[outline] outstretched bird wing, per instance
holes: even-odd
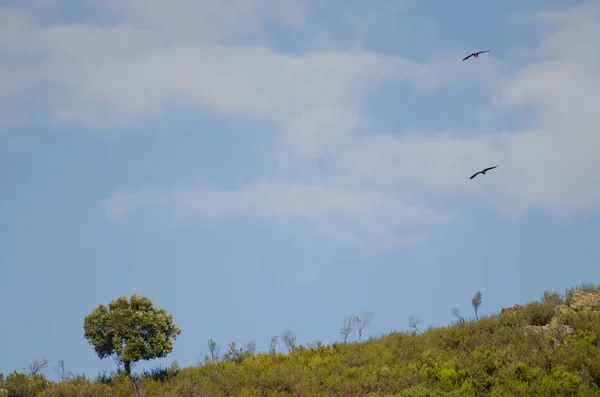
[[[478,175],[479,174],[483,174],[488,171],[494,169],[498,167],[498,165],[495,166],[486,168],[481,171],[478,172],[474,174],[469,178],[472,179]]]
[[[486,53],[492,51],[490,50],[485,50],[483,51],[479,51],[471,54],[463,59],[464,62],[466,60],[473,56],[477,56],[483,53]]]
[[[482,173],[480,172],[482,171],[478,172],[472,175],[469,179],[473,179],[475,177],[479,174]]]

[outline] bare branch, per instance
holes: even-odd
[[[452,315],[456,317],[458,320],[458,324],[463,324],[465,323],[465,319],[459,314],[459,309],[457,308],[453,308],[452,311]]]
[[[289,352],[293,351],[296,347],[295,340],[296,342],[296,337],[289,327],[284,330],[282,337],[283,341],[287,348]]]
[[[347,339],[348,337],[353,331],[356,325],[355,317],[353,316],[346,316],[342,327],[340,330],[340,332],[344,339],[344,343],[347,343]]]
[[[30,376],[34,376],[39,374],[44,370],[47,368],[49,361],[45,357],[41,359],[36,359],[29,363],[29,374]]]
[[[415,333],[420,334],[421,332],[418,327],[418,326],[422,321],[414,316],[415,315],[411,315],[409,319],[409,326],[413,329]]]
[[[278,340],[278,336],[272,336],[271,339],[270,343],[269,352],[271,355],[275,355],[276,353],[276,349]]]
[[[362,338],[362,332],[366,327],[370,325],[372,319],[374,314],[376,314],[372,311],[364,310],[362,311],[361,311],[360,315],[355,318],[356,324],[359,334],[359,342]]]
[[[55,373],[60,377],[61,381],[64,380],[68,380],[74,378],[74,374],[71,372],[66,370],[66,366],[64,360],[59,360],[58,363],[58,368],[54,369]]]
[[[251,356],[255,354],[256,350],[256,344],[254,340],[252,340],[246,344],[246,350]]]

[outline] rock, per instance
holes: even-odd
[[[572,309],[576,311],[585,310],[600,310],[600,294],[596,293],[592,293],[583,291],[573,291],[571,301],[569,305]]]
[[[501,313],[510,312],[512,312],[523,309],[524,307],[523,305],[515,304],[514,307],[510,308],[503,308],[501,311]]]
[[[561,345],[566,343],[565,338],[569,334],[573,333],[573,329],[570,326],[562,324],[548,324],[543,326],[539,326],[529,325],[524,327],[524,330],[533,334],[540,334],[552,338],[557,344]]]

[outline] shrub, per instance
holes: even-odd
[[[565,304],[565,300],[561,295],[560,293],[548,290],[546,290],[543,295],[542,298],[542,303],[556,306]]]
[[[43,375],[38,375],[30,376],[21,373],[13,372],[6,378],[5,388],[9,396],[14,397],[30,397],[36,396],[48,387],[49,383]]]
[[[524,315],[526,316],[527,322],[529,325],[542,326],[548,324],[551,320],[556,312],[555,306],[538,302],[534,302],[525,306],[523,310]]]

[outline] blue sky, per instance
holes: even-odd
[[[600,35],[600,2],[508,1],[372,1],[289,1],[95,0],[85,1],[6,1],[0,8],[0,237],[0,297],[3,307],[0,334],[0,373],[24,369],[34,358],[49,358],[48,377],[61,359],[69,370],[94,376],[103,369],[116,369],[112,359],[99,360],[83,337],[83,318],[96,307],[122,295],[143,294],[172,313],[182,332],[168,358],[138,364],[135,370],[168,364],[193,365],[208,352],[206,340],[215,339],[224,353],[228,344],[255,341],[259,350],[267,350],[270,337],[290,326],[300,343],[337,341],[344,317],[368,309],[376,312],[366,336],[406,329],[412,314],[426,327],[450,324],[452,307],[472,317],[471,299],[478,290],[483,293],[482,314],[539,298],[545,289],[559,290],[598,279],[600,199],[599,155],[600,56],[593,50]],[[501,165],[486,176],[468,180],[471,173],[495,163]],[[460,60],[480,48],[493,50],[476,60]]]

